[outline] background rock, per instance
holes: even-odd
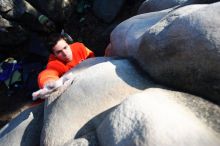
[[[75,7],[73,7],[76,2],[76,0],[38,0],[39,3],[38,4],[45,15],[49,16],[52,20],[58,23],[62,23],[61,24],[70,19],[71,14],[74,12],[73,9]]]
[[[25,1],[21,0],[1,0],[0,3],[0,14],[4,16],[3,17],[7,18],[16,19],[20,18],[24,13],[26,11],[25,8]]]
[[[193,5],[180,8],[167,15],[164,19],[152,27],[144,34],[139,50],[135,57],[141,65],[156,81],[173,87],[183,91],[189,91],[195,94],[200,95],[220,105],[220,83],[219,85],[220,78],[219,74],[220,74],[219,66],[220,61],[219,52],[220,40],[219,36],[220,32],[218,28],[220,20],[219,14],[220,2],[208,5]]]
[[[21,27],[21,26],[14,22],[10,22],[6,19],[4,19],[4,18],[0,16],[0,45],[5,46],[9,46],[7,45],[11,46],[20,44],[27,40],[28,34],[28,32]]]
[[[110,0],[112,1],[106,0],[95,0],[93,4],[93,10],[96,15],[97,16],[106,22],[110,22],[116,17],[122,6],[124,2],[124,0]]]

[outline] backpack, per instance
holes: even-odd
[[[9,89],[12,84],[18,81],[21,81],[22,79],[20,69],[21,69],[21,65],[13,58],[10,57],[10,58],[5,59],[4,61],[0,63],[0,80],[1,84],[3,81],[8,88]]]
[[[12,94],[22,90],[26,93],[25,96],[31,96],[32,92],[38,90],[37,77],[40,72],[44,67],[41,62],[34,62],[28,61],[28,62],[24,60],[18,61],[11,57],[6,59],[0,63],[0,83],[7,87],[6,88],[6,92],[8,96],[11,96]]]

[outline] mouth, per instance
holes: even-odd
[[[71,61],[69,57],[66,57],[63,59],[67,62]]]

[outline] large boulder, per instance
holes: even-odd
[[[220,0],[145,0],[141,5],[139,8],[137,13],[139,14],[153,12],[162,10],[167,9],[173,7],[180,7],[191,4],[204,4],[213,3],[218,1]]]
[[[160,89],[148,89],[155,87],[159,88],[159,86],[151,82],[148,77],[134,62],[127,59],[117,58],[97,58],[99,57],[86,60],[68,72],[57,81],[62,85],[49,91],[43,93],[41,97],[48,97],[44,103],[32,109],[23,112],[0,131],[0,145],[40,145],[62,145],[69,146],[80,145],[84,146],[93,145],[99,146],[118,145],[124,146],[135,145],[173,145],[190,145],[201,146],[206,145],[215,146],[219,146],[220,129],[219,125],[220,111],[219,107],[192,95]]]
[[[220,60],[219,55],[219,47],[220,43],[218,26],[220,21],[219,12],[220,2],[207,5],[191,5],[175,9],[170,9],[162,11],[143,14],[131,18],[123,22],[112,31],[111,38],[111,47],[108,48],[108,56],[126,56],[135,58],[143,68],[155,81],[181,90],[190,92],[194,94],[200,95],[220,105],[219,95],[220,97],[219,71],[219,64]],[[147,20],[136,19],[144,16],[146,16]]]
[[[112,31],[110,39],[111,44],[111,48],[109,48],[108,53],[109,56],[116,56],[131,57],[135,55],[133,54],[136,54],[142,38],[145,32],[151,27],[159,21],[171,11],[173,9],[168,9],[163,11],[148,13],[144,14],[135,16],[131,18],[126,20],[121,23]]]
[[[164,10],[175,6],[182,5],[187,2],[189,1],[193,1],[191,0],[145,0],[141,5],[139,8],[137,13],[139,14],[152,12]]]
[[[198,97],[183,93],[156,88],[152,88],[144,91],[144,92],[131,96],[125,100],[112,112],[105,119],[100,125],[97,130],[98,139],[101,146],[176,146],[187,146],[185,145],[194,146],[220,146],[220,108]]]
[[[41,141],[41,145],[62,145],[74,138],[79,138],[94,130],[100,123],[111,108],[118,104],[128,96],[128,95],[139,92],[153,84],[145,77],[127,60],[122,59],[120,60],[111,60],[106,62],[100,63],[89,68],[80,73],[74,78],[72,83],[59,98],[54,98],[53,99],[53,94],[57,96],[54,92],[47,101],[44,114],[44,125],[42,130]],[[102,114],[99,116],[97,115]]]
[[[148,72],[153,79],[161,83],[181,90],[190,92],[205,97],[210,100],[220,104],[220,53],[220,32],[219,28],[220,22],[220,2],[208,5],[192,5],[180,8],[170,13],[164,18],[148,30],[144,35],[140,44],[138,52],[134,56],[142,66],[144,70]]]

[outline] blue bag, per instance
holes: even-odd
[[[13,74],[21,68],[21,65],[18,63],[17,62],[14,58],[8,58],[2,62],[0,66],[0,82],[4,82],[8,81],[9,82],[5,84],[9,84],[7,86],[9,87],[12,82],[12,80]]]

